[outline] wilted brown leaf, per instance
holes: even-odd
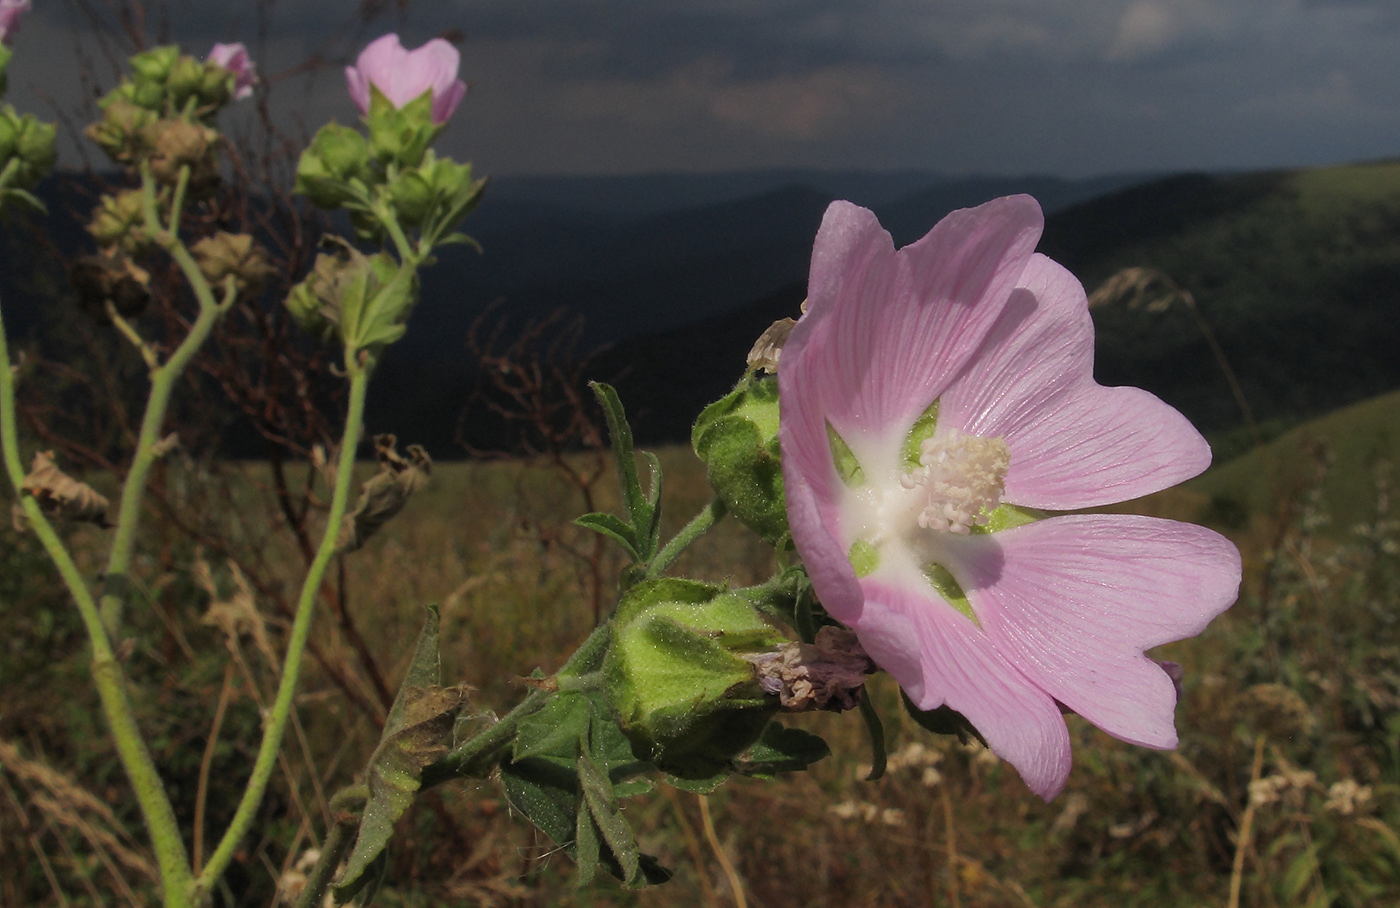
[[[108,500],[89,486],[66,475],[54,464],[52,451],[35,453],[30,473],[26,476],[21,488],[23,494],[31,496],[47,516],[67,521],[90,522],[104,528],[115,526],[107,520]],[[23,532],[27,525],[22,508],[16,503],[12,511],[16,530]]]
[[[379,471],[365,483],[355,509],[344,517],[337,543],[340,553],[358,550],[369,538],[402,509],[411,495],[426,483],[431,473],[431,458],[420,445],[408,446],[406,459],[397,452],[395,435],[377,435],[374,440],[379,462]]]

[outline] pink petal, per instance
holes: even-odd
[[[370,102],[370,84],[365,75],[358,69],[354,67],[346,67],[345,72],[348,93],[356,106],[363,115],[368,113]]]
[[[455,80],[446,90],[440,93],[435,93],[433,104],[433,123],[440,125],[448,121],[464,97],[467,91],[467,85],[461,80]]]
[[[787,375],[783,394],[809,397],[869,469],[867,458],[895,449],[914,421],[961,371],[1002,309],[1039,236],[1043,221],[1038,204],[1028,196],[1013,196],[947,215],[926,237],[898,252],[871,212],[843,201],[829,206],[815,244],[808,286],[808,311],[794,329],[784,349],[780,381]],[[826,445],[824,424],[807,427],[806,435]]]
[[[1127,500],[1164,489],[1201,472],[1210,463],[1210,447],[1184,416],[1149,393],[1136,388],[1099,386],[1092,378],[1093,328],[1082,286],[1067,270],[1038,253],[1028,263],[1006,308],[984,339],[979,353],[940,399],[939,425],[986,437],[1004,437],[1012,453],[1003,499],[1010,503],[1055,510],[1068,510]]]
[[[796,548],[803,554],[804,563],[819,598],[827,612],[839,621],[850,625],[859,621],[864,603],[864,596],[844,547],[831,533],[830,515],[824,516],[816,495],[800,471],[789,468],[789,458],[783,457],[784,487],[790,528]],[[826,468],[830,469],[830,455]]]
[[[1241,575],[1241,559],[1233,544],[1215,532],[1191,524],[1131,515],[1066,515],[993,534],[947,539],[947,567],[963,587],[993,647],[1043,691],[1113,736],[1147,747],[1172,748],[1177,741],[1173,718],[1176,696],[1171,678],[1143,650],[1198,634],[1236,599]]]
[[[866,652],[898,681],[919,708],[929,710],[945,704],[965,715],[996,754],[1013,765],[1031,790],[1048,801],[1062,789],[1071,768],[1070,738],[1063,718],[1053,699],[1025,678],[970,621],[925,588],[915,589],[868,580],[861,582],[867,599],[862,618],[854,627]]]

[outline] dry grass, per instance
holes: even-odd
[[[511,812],[493,782],[456,786],[428,794],[403,822],[382,905],[723,906],[1104,906],[1227,905],[1235,887],[1238,906],[1387,905],[1400,900],[1400,658],[1393,643],[1400,583],[1393,523],[1375,495],[1366,531],[1338,540],[1315,532],[1326,500],[1304,495],[1282,525],[1277,514],[1248,515],[1235,532],[1247,555],[1247,588],[1241,603],[1200,637],[1161,653],[1188,666],[1177,753],[1157,753],[1120,744],[1071,716],[1077,763],[1066,792],[1047,806],[1028,793],[1014,771],[984,750],[927,734],[903,717],[896,688],[881,676],[872,682],[893,759],[883,780],[863,782],[870,757],[863,726],[855,716],[807,716],[798,723],[828,739],[834,754],[808,772],[771,782],[736,780],[701,803],[691,794],[660,788],[625,807],[643,845],[677,872],[669,885],[631,893],[607,881],[576,893],[569,861]],[[402,672],[427,603],[442,604],[445,675],[476,687],[474,714],[501,713],[523,695],[522,675],[553,668],[592,629],[587,536],[568,522],[579,504],[547,467],[505,462],[443,465],[401,516],[345,563],[349,610],[394,684]],[[242,635],[246,666],[234,670],[237,632],[197,626],[211,599],[241,601],[238,574],[210,559],[180,619],[192,655],[175,654],[161,703],[177,712],[154,735],[159,753],[176,762],[182,740],[192,751],[186,776],[207,791],[210,826],[246,764],[246,751],[232,744],[252,731],[258,688],[270,677],[253,624]],[[290,746],[266,822],[230,881],[239,905],[270,904],[275,882],[320,835],[322,794],[349,780],[378,734],[322,670],[312,665],[300,700],[301,738]],[[150,892],[143,873],[118,855],[141,856],[130,814],[101,817],[8,766],[9,815],[30,818],[0,853],[22,873],[36,904],[82,903],[89,888],[121,892],[106,868],[83,877],[69,852],[102,853],[135,893]],[[676,571],[745,585],[772,571],[772,553],[744,528],[726,522],[684,556]],[[702,472],[687,450],[667,450],[664,533],[674,532],[708,497]],[[1187,488],[1122,507],[1183,520],[1212,515],[1212,493]],[[324,614],[316,634],[328,657],[359,678],[357,655]],[[100,741],[70,743],[68,754],[101,752]],[[215,742],[208,732],[222,700],[223,726]],[[623,562],[610,552],[603,573],[615,578]],[[615,507],[614,492],[602,489],[602,507]],[[110,836],[83,831],[75,817]],[[276,526],[263,534],[275,551]]]

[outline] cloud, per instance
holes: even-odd
[[[816,141],[838,136],[860,125],[870,125],[888,114],[892,88],[878,71],[870,67],[838,65],[800,74],[781,74],[764,78],[738,78],[731,63],[717,59],[699,60],[659,80],[585,80],[565,87],[565,106],[576,116],[617,115],[630,120],[665,124],[701,116],[729,130],[789,141]]]

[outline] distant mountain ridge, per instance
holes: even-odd
[[[872,206],[899,245],[917,239],[948,211],[1014,192],[1036,194],[1049,215],[1041,250],[1072,270],[1090,290],[1123,266],[1158,268],[1194,295],[1195,311],[1177,304],[1164,313],[1113,305],[1093,312],[1098,333],[1096,374],[1102,382],[1147,387],[1211,432],[1231,431],[1243,420],[1201,326],[1216,337],[1259,421],[1294,421],[1400,386],[1400,161],[1310,169],[1228,175],[1184,174],[1143,181],[1124,176],[1075,181],[1041,177],[947,179],[931,174],[817,174],[779,171],[742,174],[500,180],[464,227],[482,243],[486,254],[455,246],[423,274],[423,296],[404,339],[389,350],[373,387],[367,427],[424,443],[440,457],[460,452],[453,435],[476,375],[465,342],[469,330],[494,301],[508,332],[559,309],[585,320],[578,352],[600,349],[589,376],[618,382],[643,442],[682,439],[700,406],[720,395],[740,373],[749,344],[772,319],[795,314],[802,297],[812,241],[823,211],[838,189]],[[0,258],[0,290],[14,338],[58,285],[29,300],[15,291],[41,269],[12,255]],[[46,229],[59,250],[84,252],[79,207],[52,205]],[[701,192],[716,192],[708,204],[690,205]]]

